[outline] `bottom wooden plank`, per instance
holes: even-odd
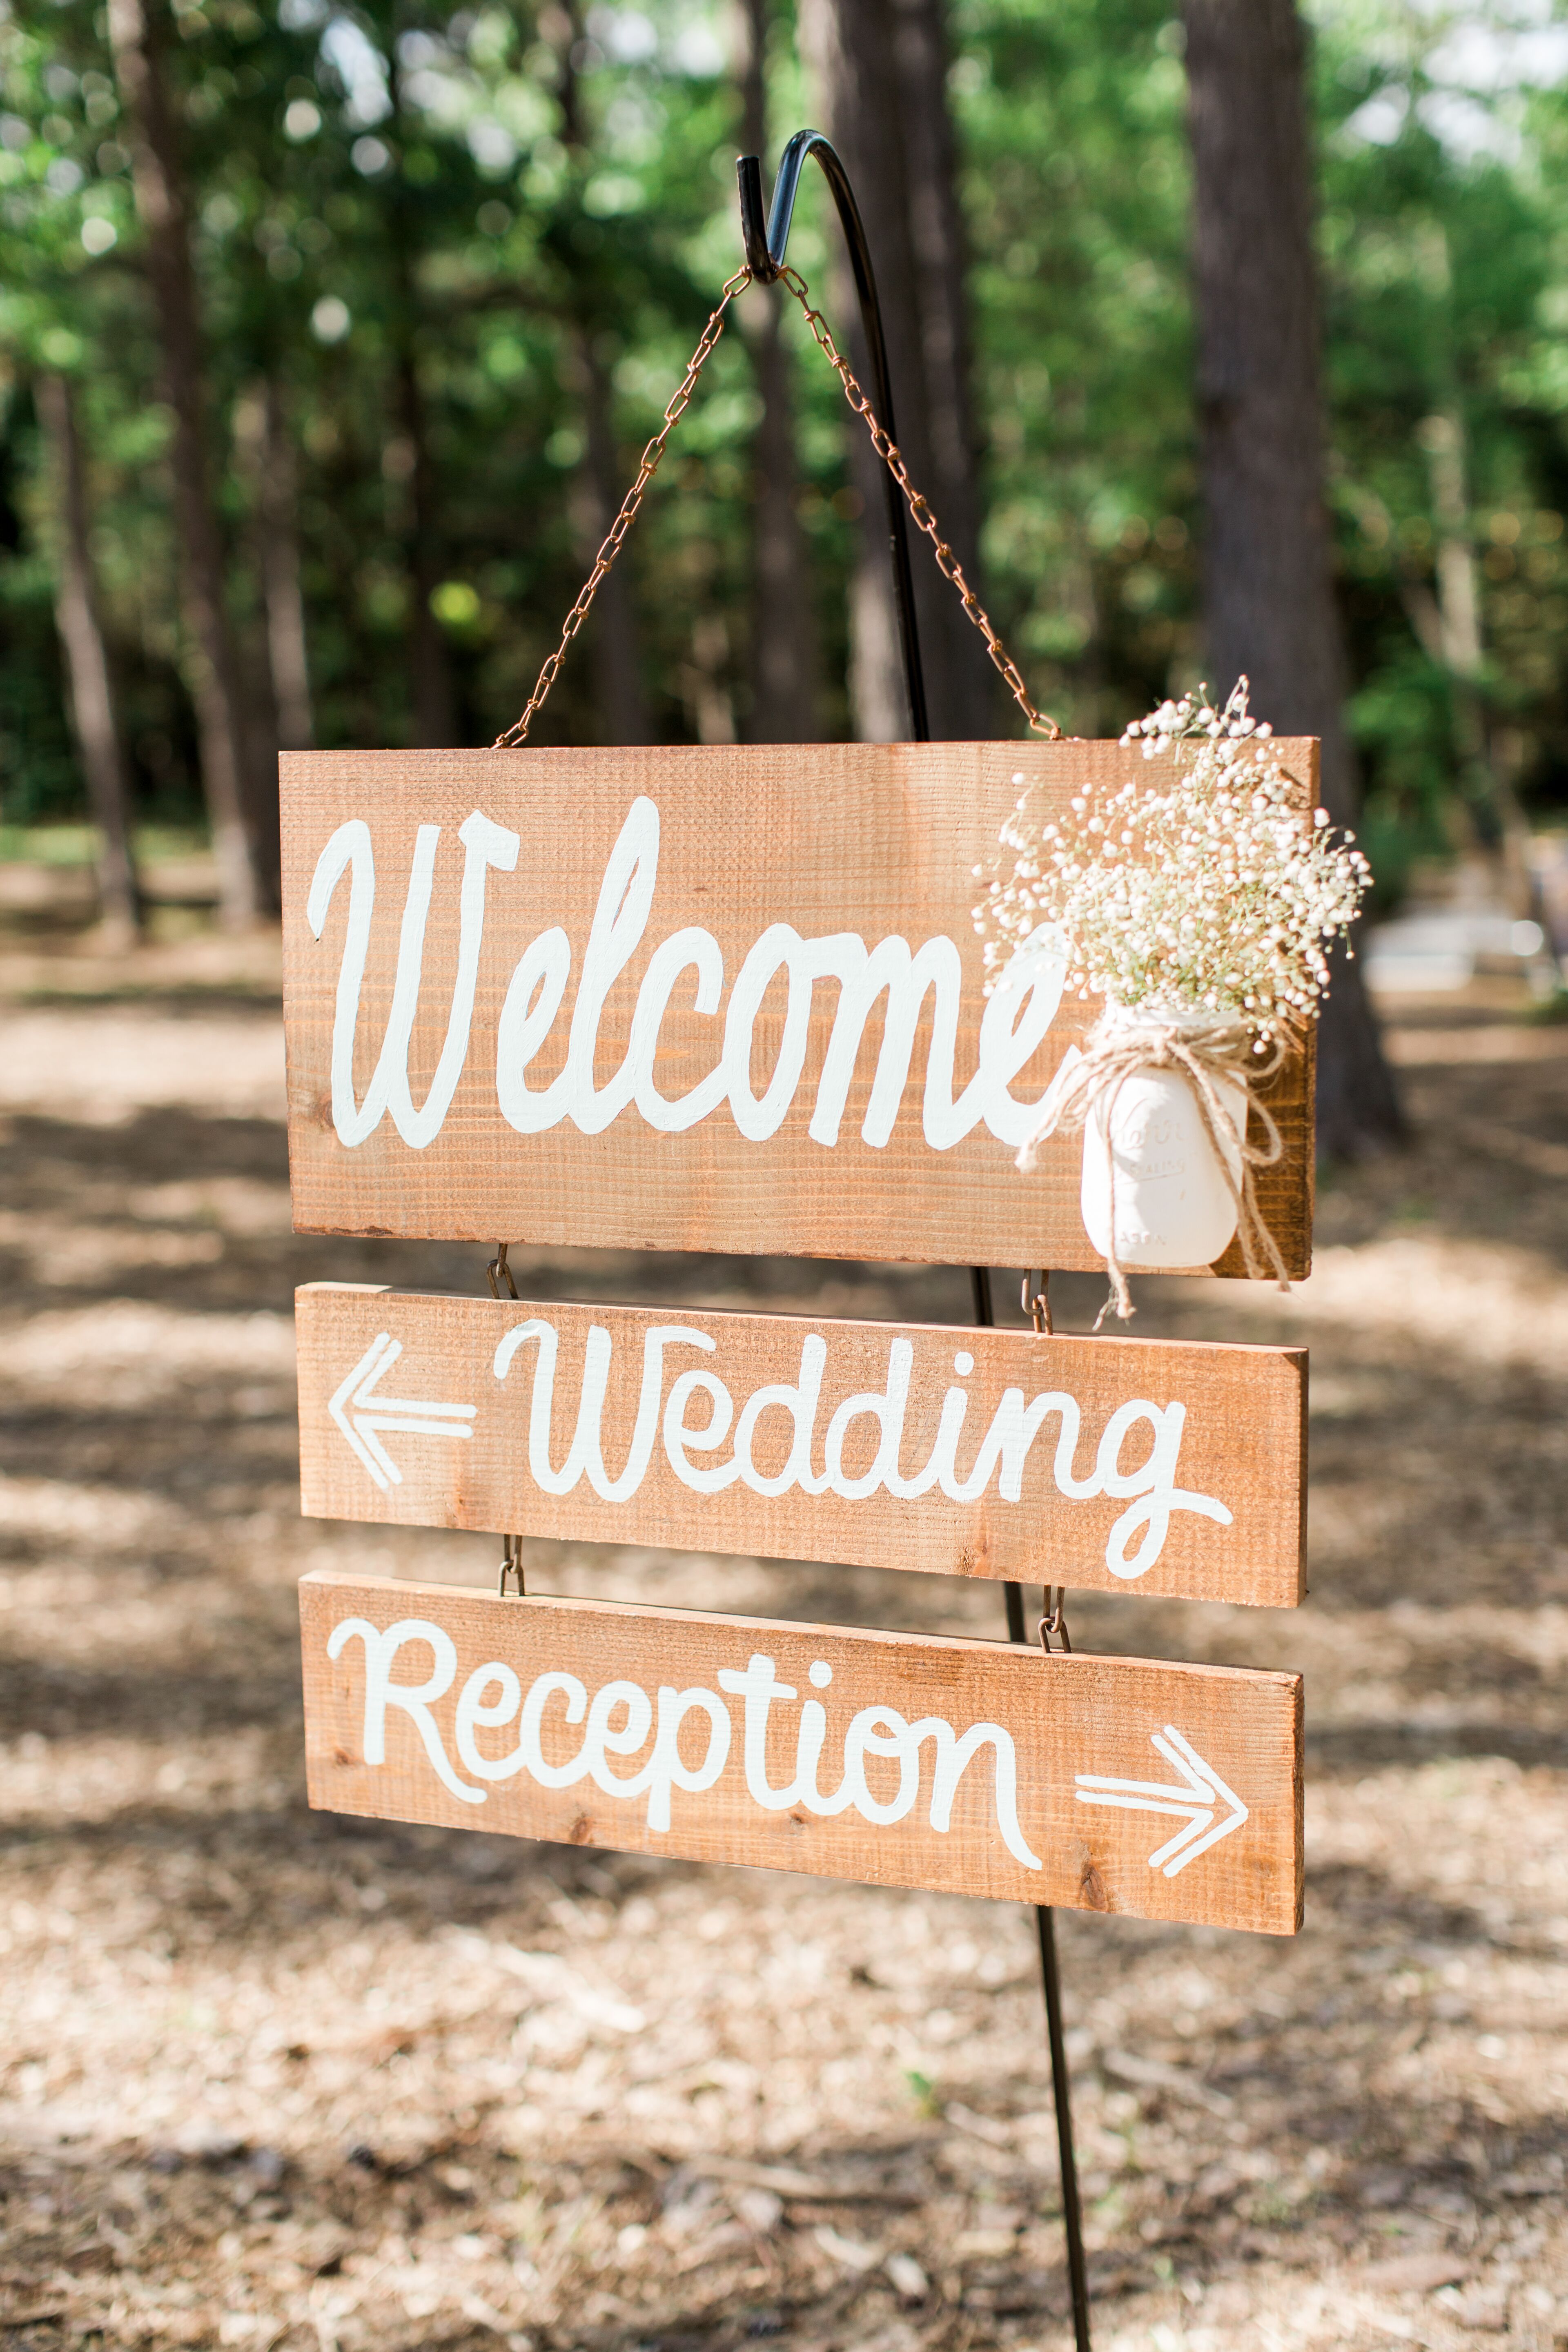
[[[310,1802],[325,1810],[996,1897],[1284,1934],[1300,1927],[1301,1902],[1301,1684],[1293,1675],[1077,1654],[971,1641],[785,1623],[313,1573],[300,1583]]]

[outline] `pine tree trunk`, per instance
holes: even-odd
[[[752,703],[745,728],[748,740],[773,743],[809,743],[822,740],[817,713],[820,655],[808,553],[797,508],[798,485],[789,359],[781,336],[780,297],[767,289],[765,305],[747,338],[763,410],[752,451],[754,482],[751,658]]]
[[[954,142],[946,96],[947,46],[944,0],[800,0],[801,39],[820,98],[825,126],[847,164],[866,226],[882,310],[899,444],[914,483],[927,495],[945,539],[978,590],[979,493]],[[858,425],[852,439],[852,478],[862,502],[862,549],[851,596],[851,698],[861,740],[884,740],[909,728],[886,538],[880,467]],[[918,533],[912,549],[918,622],[932,734],[937,740],[984,737],[995,731],[997,707],[985,648]],[[835,327],[864,383],[865,354],[847,270],[836,270]]]
[[[279,745],[289,750],[309,749],[315,739],[309,672],[307,628],[301,583],[295,456],[279,382],[269,375],[264,386],[259,513],[268,646],[276,704]]]
[[[1478,835],[1473,813],[1479,809],[1506,902],[1516,917],[1530,918],[1535,911],[1529,823],[1492,737],[1486,695],[1481,590],[1469,486],[1468,435],[1457,385],[1449,383],[1447,406],[1424,419],[1418,436],[1427,455],[1433,513],[1436,527],[1438,656],[1448,674],[1458,794],[1449,807],[1473,843]],[[1449,277],[1447,241],[1438,230],[1444,280]]]
[[[1354,823],[1359,801],[1354,756],[1344,718],[1346,671],[1323,488],[1325,440],[1305,68],[1306,35],[1293,0],[1184,0],[1194,190],[1194,264],[1203,490],[1205,506],[1204,578],[1209,685],[1220,696],[1246,674],[1255,712],[1281,733],[1321,737],[1323,799],[1337,824]],[[1387,1146],[1401,1135],[1400,1108],[1358,967],[1340,951],[1319,1033],[1318,1147],[1324,1157],[1354,1158]]]
[[[437,506],[425,409],[410,330],[405,333],[397,358],[395,393],[401,441],[407,465],[407,518],[404,549],[410,594],[409,647],[416,742],[421,749],[447,748],[455,742],[456,726],[450,663],[444,634],[431,601],[443,578],[437,520]]]
[[[240,662],[226,608],[224,556],[205,441],[203,362],[183,169],[163,58],[169,36],[164,0],[109,0],[108,28],[131,141],[135,205],[147,238],[147,261],[167,394],[174,419],[172,454],[176,527],[183,562],[193,698],[197,715],[204,790],[218,868],[221,916],[235,926],[279,909],[279,847],[276,777],[251,772]]]
[[[630,479],[616,435],[609,356],[603,345],[592,286],[584,286],[581,310],[569,327],[571,378],[581,404],[584,427],[583,457],[573,485],[570,510],[585,577],[615,522]],[[642,684],[633,584],[625,551],[600,583],[586,630],[595,706],[605,744],[636,746],[651,740],[649,718]],[[555,29],[549,37],[556,45],[563,140],[581,165],[590,159],[574,55],[584,32],[579,0],[567,0],[566,8],[553,12]]]
[[[743,322],[762,408],[752,452],[754,484],[751,650],[752,704],[745,730],[749,740],[760,742],[807,742],[820,740],[816,713],[820,660],[807,549],[797,509],[798,476],[789,361],[781,333],[782,292],[753,288],[747,295]],[[743,150],[765,158],[767,142],[765,72],[771,0],[744,0],[741,67]]]
[[[236,403],[233,414],[233,467],[250,509],[248,525],[240,552],[261,583],[260,626],[239,632],[239,651],[247,683],[247,717],[251,737],[251,757],[256,762],[275,756],[281,741],[277,694],[271,664],[267,595],[267,565],[264,476],[266,461],[266,393],[261,382]]]
[[[98,868],[100,918],[107,945],[122,946],[132,943],[142,930],[142,911],[131,838],[128,787],[91,562],[83,464],[71,385],[66,377],[47,373],[36,382],[36,405],[50,451],[58,522],[57,623],[67,661],[72,720],[100,838]]]
[[[421,305],[416,272],[421,240],[421,192],[405,179],[400,162],[392,178],[386,217],[392,282],[392,401],[397,433],[391,478],[404,484],[401,534],[409,602],[407,644],[415,743],[421,749],[448,748],[456,742],[457,724],[451,664],[446,637],[431,601],[445,578],[437,486],[418,356]],[[395,38],[390,51],[391,136],[401,157],[416,134],[404,100],[402,66]]]
[[[244,551],[261,583],[260,626],[241,639],[248,687],[248,716],[253,734],[253,758],[257,763],[274,763],[279,751],[310,748],[312,733],[292,453],[278,383],[263,376],[236,405],[234,415],[235,465],[252,510]]]
[[[908,200],[931,473],[942,530],[973,584],[979,578],[981,442],[973,402],[971,339],[966,289],[967,235],[959,202],[957,145],[948,101],[949,51],[945,0],[892,0],[891,13],[909,170]],[[978,736],[993,730],[994,674],[981,640],[946,583],[932,569],[928,584],[942,618],[958,703],[954,718],[966,718],[965,732]]]
[[[574,376],[584,415],[584,455],[574,486],[571,509],[584,576],[592,568],[598,550],[613,526],[630,478],[615,433],[609,370],[590,325],[574,330]],[[588,626],[590,665],[595,705],[605,744],[636,746],[652,740],[641,680],[637,624],[631,583],[625,551],[600,584]]]

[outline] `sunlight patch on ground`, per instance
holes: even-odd
[[[279,1119],[284,1111],[284,1056],[281,1020],[204,1013],[158,1019],[140,1006],[107,1009],[22,1008],[7,1010],[0,1069],[0,1104],[8,1109],[46,1113],[88,1126],[120,1125],[145,1109],[184,1108],[209,1116]]]
[[[1394,1236],[1354,1246],[1334,1246],[1316,1252],[1311,1276],[1285,1297],[1266,1285],[1229,1284],[1225,1304],[1243,1313],[1306,1325],[1333,1322],[1391,1332],[1441,1348],[1446,1353],[1498,1365],[1531,1365],[1556,1373],[1568,1372],[1568,1278],[1542,1255],[1500,1244],[1470,1243],[1433,1236]]]

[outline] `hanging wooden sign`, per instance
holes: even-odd
[[[1303,1349],[1069,1337],[764,1315],[503,1301],[317,1284],[297,1291],[302,1498],[306,1514],[1006,1578],[1281,1607],[1301,1599],[1306,1364]]]
[[[1014,1169],[1052,1075],[1101,1008],[1080,1001],[1043,937],[1010,989],[985,999],[972,911],[1003,823],[1027,785],[1058,807],[1142,772],[1136,749],[1065,742],[284,755],[281,762],[290,1165],[297,1227],[380,1235],[1081,1267],[1100,1264],[1080,1217],[1080,1140],[1053,1137],[1033,1177]],[[1258,1178],[1259,1205],[1292,1276],[1310,1260],[1310,1049],[1289,1059],[1268,1092],[1285,1150]],[[1304,810],[1315,798],[1316,745],[1282,744]],[[1216,1270],[1243,1270],[1234,1244]]]
[[[300,1584],[309,1789],[313,1807],[374,1817],[468,1827],[564,1842],[1283,1934],[1299,1928],[1301,1901],[1301,1685],[1298,1675],[1043,1652],[999,1644],[541,1599],[510,1600],[446,1587],[313,1573]]]

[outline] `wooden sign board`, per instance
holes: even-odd
[[[1296,1675],[1041,1652],[1029,1648],[544,1599],[510,1600],[452,1588],[312,1573],[300,1583],[310,1801],[320,1809],[677,1856],[1289,1935],[1300,1927],[1301,1902],[1301,1684]]]
[[[1281,1607],[1302,1597],[1306,1351],[744,1314],[506,1301],[315,1284],[297,1291],[302,1503],[307,1515],[921,1570]]]
[[[1032,1178],[1013,1166],[1054,1070],[1101,1009],[1064,988],[1060,961],[1041,950],[1020,986],[985,1000],[972,912],[1003,823],[1027,785],[1055,807],[1149,773],[1135,748],[1066,742],[397,753],[285,753],[281,761],[290,1167],[297,1228],[364,1234],[1070,1267],[1099,1264],[1080,1222],[1081,1139],[1054,1138]],[[1308,1271],[1312,1200],[1310,1048],[1288,1062],[1268,1097],[1285,1151],[1258,1179],[1259,1204],[1292,1276]],[[1305,808],[1316,799],[1316,743],[1281,743]],[[1244,1271],[1234,1244],[1215,1270]]]

